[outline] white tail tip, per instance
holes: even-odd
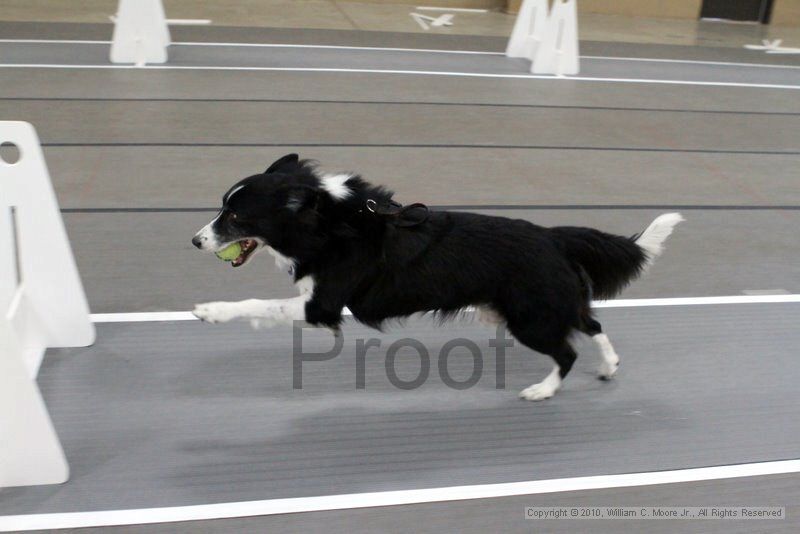
[[[671,234],[675,226],[679,223],[685,220],[680,213],[667,213],[657,217],[637,239],[636,244],[646,252],[648,266],[662,253],[664,243]]]

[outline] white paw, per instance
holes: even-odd
[[[616,373],[619,367],[619,360],[613,361],[606,360],[604,359],[601,363],[598,374],[599,378],[603,380],[608,380],[612,378]]]
[[[556,388],[553,388],[550,384],[542,383],[535,384],[523,390],[519,393],[519,397],[531,401],[537,401],[544,400],[551,397],[555,394]]]
[[[210,323],[222,323],[232,321],[236,316],[234,303],[226,302],[211,302],[196,305],[192,313],[202,321]]]
[[[593,337],[600,350],[602,358],[601,364],[599,370],[599,378],[605,380],[610,379],[617,371],[620,359],[610,342],[606,334],[601,333],[594,336]]]

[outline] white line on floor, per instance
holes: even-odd
[[[410,52],[448,54],[460,54],[504,56],[503,52],[434,49],[354,46],[335,45],[297,44],[267,43],[204,42],[174,42],[171,46],[204,46],[209,47],[278,48],[324,49],[399,52]],[[759,63],[711,61],[656,58],[641,58],[606,56],[579,56],[583,59],[668,63],[678,63],[758,68],[800,69],[800,66],[793,65],[763,64]],[[0,39],[0,43],[23,44],[110,44],[110,41],[98,40],[59,40],[37,39]]]
[[[650,62],[659,63],[676,63],[687,64],[710,65],[740,67],[775,68],[782,69],[800,69],[800,66],[796,65],[762,64],[758,64],[739,62],[728,62],[716,61],[694,60],[671,59],[651,58],[617,57],[596,56],[580,56],[581,59],[607,60],[612,61]]]
[[[461,12],[472,13],[487,13],[489,9],[463,8],[444,7],[430,6],[418,6],[414,9],[420,10],[429,11]]]
[[[33,69],[38,68],[61,69],[127,69],[150,70],[181,70],[236,71],[291,72],[345,73],[421,75],[487,78],[526,79],[560,81],[577,81],[611,83],[628,83],[728,87],[799,90],[800,85],[766,84],[731,82],[720,82],[681,80],[641,79],[589,77],[574,76],[564,77],[537,75],[514,74],[476,73],[440,71],[394,70],[370,69],[281,67],[246,67],[212,66],[147,65],[139,67],[132,65],[91,65],[27,64],[0,64],[0,68],[24,68]]]
[[[607,301],[596,301],[592,304],[594,308],[654,307],[667,306],[745,304],[760,303],[785,303],[800,302],[800,294],[766,294],[764,295],[747,295],[700,297],[669,298],[633,299],[622,299]],[[178,311],[176,312],[148,312],[91,314],[92,321],[97,323],[138,322],[187,321],[198,320],[189,311]],[[343,315],[351,315],[350,311],[345,308]],[[465,311],[475,311],[470,308]]]
[[[212,19],[167,19],[166,21],[168,25],[208,25],[212,23]]]
[[[210,25],[213,21],[210,19],[166,19],[167,25],[185,25],[189,26],[198,25]],[[112,23],[116,23],[116,15],[110,15],[109,18]]]
[[[185,312],[175,311],[173,312],[144,312],[122,313],[107,313],[91,314],[91,320],[95,323],[144,322],[183,321],[190,321],[199,320],[190,312]]]
[[[172,46],[230,47],[251,48],[289,48],[312,49],[356,50],[367,51],[412,52],[450,54],[487,55],[498,56],[503,56],[503,52],[456,50],[386,47],[347,46],[341,45],[284,44],[278,43],[236,43],[214,42],[173,42]],[[34,39],[24,40],[0,39],[0,43],[43,44],[110,44],[110,41],[79,41]]]
[[[793,303],[800,302],[800,294],[774,294],[770,295],[745,295],[723,296],[695,297],[661,298],[639,299],[623,299],[593,302],[592,306],[596,308],[641,307],[668,306],[695,305],[722,305],[768,303]]]
[[[745,295],[784,295],[789,294],[788,290],[778,288],[776,289],[745,289],[741,291]]]
[[[294,513],[379,507],[540,494],[693,482],[792,473],[800,472],[800,459],[639,473],[566,478],[534,481],[350,494],[265,500],[158,508],[21,515],[0,517],[0,531],[17,531],[146,524],[259,516]]]
[[[47,39],[0,39],[0,43],[15,44],[104,44],[108,45],[112,41],[100,40],[69,40]]]
[[[349,46],[333,45],[284,44],[258,43],[217,43],[195,42],[181,42],[172,44],[183,46],[201,46],[224,47],[244,47],[267,48],[290,48],[313,49],[351,50],[364,51],[399,52],[446,54],[478,55],[501,56],[505,55],[501,52],[459,50],[430,49],[414,48],[384,47]]]

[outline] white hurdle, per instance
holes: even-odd
[[[49,347],[74,347],[91,345],[95,339],[95,329],[90,319],[88,306],[35,129],[26,122],[0,121],[0,143],[12,143],[19,150],[19,162],[9,163],[0,158],[0,487],[61,483],[67,480],[69,471],[65,457],[36,383],[36,378],[45,350]]]
[[[110,59],[112,63],[132,63],[138,66],[143,66],[148,63],[165,63],[167,59],[167,48],[171,43],[171,38],[163,6],[161,0],[120,0],[115,20],[115,24],[110,52]]]
[[[505,56],[513,58],[533,58],[541,41],[548,18],[548,0],[524,0],[519,11],[511,36],[508,43]]]
[[[527,58],[531,60],[531,72],[537,74],[573,75],[579,73],[579,57],[577,11],[577,0],[553,0],[552,10],[548,10],[548,0],[524,0],[514,26],[506,51],[506,56],[514,58]]]

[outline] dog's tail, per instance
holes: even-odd
[[[556,227],[552,230],[568,259],[579,266],[590,280],[592,296],[599,299],[605,299],[613,297],[650,266],[662,252],[664,243],[678,223],[685,219],[678,213],[667,213],[658,217],[640,234],[629,238],[605,233],[594,229],[574,227]]]

